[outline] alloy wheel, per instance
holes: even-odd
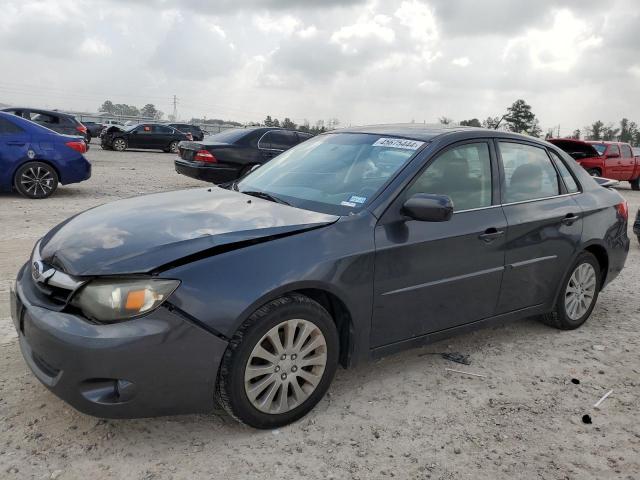
[[[178,143],[176,142],[172,142],[170,145],[170,152],[173,153],[177,153],[178,151]]]
[[[253,406],[260,411],[269,414],[281,414],[292,410],[300,405],[314,392],[321,380],[327,363],[327,342],[320,328],[312,322],[302,319],[292,319],[283,322],[270,329],[260,340],[253,349],[246,364],[244,378],[246,395]]]
[[[50,170],[44,167],[38,166],[34,166],[25,170],[20,177],[20,183],[28,195],[35,197],[48,195],[53,191],[55,180]]]
[[[117,151],[123,151],[127,148],[126,147],[124,140],[120,139],[116,139],[113,143],[113,148]]]
[[[596,273],[594,267],[588,263],[581,263],[576,267],[571,276],[567,285],[565,293],[565,309],[569,318],[573,320],[578,320],[589,310],[594,299],[596,291]]]

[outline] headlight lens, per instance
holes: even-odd
[[[71,304],[82,310],[87,317],[100,322],[108,323],[128,319],[148,313],[160,306],[175,290],[180,284],[179,280],[157,279],[99,279],[91,281],[78,292],[72,300]]]

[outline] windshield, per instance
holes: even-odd
[[[605,153],[607,146],[603,144],[593,144],[591,145],[595,148],[599,155],[603,155]]]
[[[347,215],[362,208],[395,174],[416,152],[425,142],[385,137],[379,135],[341,133],[343,134],[328,134],[315,137],[285,152],[244,178],[237,186],[239,191],[265,192],[296,207],[339,215]]]

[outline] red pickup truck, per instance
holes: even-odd
[[[635,156],[632,148],[628,143],[596,141],[584,141],[572,139],[551,139],[549,141],[569,154],[591,175],[624,181],[629,181],[633,190],[640,190],[640,156]]]

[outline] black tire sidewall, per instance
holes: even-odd
[[[51,165],[43,162],[34,161],[32,162],[28,162],[19,167],[14,176],[14,188],[24,197],[32,199],[44,199],[49,197],[57,190],[59,179],[57,172]],[[52,190],[47,195],[39,195],[35,196],[30,194],[23,189],[19,180],[25,170],[32,167],[39,167],[47,169],[53,177],[54,183]]]
[[[564,328],[571,329],[577,328],[583,324],[590,316],[597,303],[602,279],[602,273],[598,261],[594,255],[588,252],[583,252],[578,257],[570,269],[562,285],[556,305],[556,310],[561,324]],[[583,316],[576,320],[571,319],[567,314],[565,304],[565,300],[566,290],[571,277],[576,268],[583,263],[589,263],[594,269],[596,273],[596,287],[593,300],[588,309]]]
[[[233,414],[243,422],[255,428],[265,429],[276,428],[293,422],[303,417],[322,399],[329,387],[337,368],[339,353],[339,340],[335,325],[331,317],[323,307],[306,297],[304,302],[297,301],[294,297],[284,297],[288,302],[276,306],[250,326],[245,332],[241,342],[230,357],[229,374],[226,379],[220,379],[226,382],[225,387]],[[267,331],[282,322],[294,318],[304,319],[313,323],[319,327],[325,338],[327,345],[327,361],[322,378],[316,389],[301,405],[290,411],[282,414],[267,414],[259,411],[251,404],[245,392],[244,381],[245,366],[255,345]]]
[[[596,176],[600,177],[602,174],[599,169],[595,168],[592,168],[587,170],[587,172],[592,176]],[[595,172],[598,175],[594,175]]]

